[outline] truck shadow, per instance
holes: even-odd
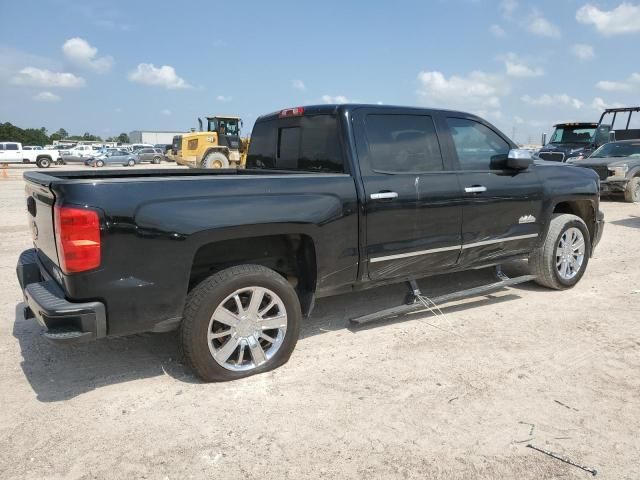
[[[13,335],[19,341],[22,357],[21,368],[40,402],[55,402],[67,400],[105,386],[165,375],[186,383],[201,383],[183,363],[179,354],[177,332],[158,334],[147,334],[107,339],[76,346],[55,346],[41,336],[42,327],[33,319],[25,320],[23,316],[23,304],[18,304],[16,308]],[[416,316],[409,315],[354,328],[350,327],[349,318],[403,303],[408,290],[403,283],[318,300],[316,308],[311,317],[305,321],[301,330],[301,339],[337,330],[348,329],[355,332],[371,328],[383,328],[390,324],[408,320]],[[459,289],[471,288],[495,280],[491,270],[469,272],[425,279],[419,282],[424,294],[434,296]],[[481,296],[469,301],[443,309],[447,313],[469,309],[482,305],[508,301],[519,298],[515,289],[506,294]],[[420,317],[428,316],[429,312],[421,312]]]
[[[622,226],[632,228],[640,228],[640,217],[638,216],[630,216],[627,218],[608,222],[614,225]]]

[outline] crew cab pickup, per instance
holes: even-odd
[[[372,105],[327,105],[291,108],[258,118],[253,130],[246,169],[43,172],[25,172],[28,215],[35,247],[22,253],[16,271],[25,296],[25,317],[34,317],[47,329],[43,334],[53,342],[73,343],[105,337],[180,329],[179,337],[186,361],[204,381],[229,380],[272,369],[286,362],[295,347],[301,322],[311,311],[316,298],[443,273],[498,265],[515,258],[528,258],[538,283],[554,289],[570,288],[580,280],[604,227],[599,207],[598,175],[592,170],[554,162],[535,162],[493,125],[476,116],[460,112]]]
[[[17,142],[0,142],[0,163],[35,163],[40,168],[47,168],[59,160],[59,152],[56,150],[30,146],[23,147],[21,143]]]

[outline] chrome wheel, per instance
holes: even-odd
[[[571,227],[564,232],[561,236],[556,251],[556,265],[557,271],[560,277],[565,280],[571,280],[579,273],[584,261],[585,249],[585,241],[583,233],[579,228]]]
[[[271,290],[258,286],[238,289],[223,300],[215,310],[209,322],[207,333],[209,351],[217,363],[226,369],[233,371],[245,371],[253,369],[265,363],[275,355],[284,341],[287,325],[287,314],[283,301]]]

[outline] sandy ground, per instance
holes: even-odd
[[[347,318],[400,302],[405,292],[402,285],[322,300],[306,325],[290,363],[274,372],[227,384],[202,384],[179,361],[175,334],[152,334],[102,341],[74,348],[54,347],[42,339],[37,322],[21,318],[21,295],[14,271],[17,255],[31,244],[25,218],[21,167],[0,175],[0,473],[1,479],[44,478],[189,478],[228,479],[367,478],[495,479],[590,478],[590,474],[525,447],[530,442],[597,469],[599,479],[639,479],[640,475],[640,206],[605,200],[602,206],[609,224],[583,281],[571,291],[553,292],[530,284],[452,305],[437,317],[422,313],[400,321],[384,322],[358,329],[349,328]],[[426,292],[438,293],[485,280],[489,273],[479,273],[420,281]]]

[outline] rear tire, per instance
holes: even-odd
[[[551,219],[550,225],[543,245],[530,254],[529,263],[532,273],[537,277],[535,281],[540,285],[553,289],[560,290],[571,288],[582,278],[586,269],[591,252],[591,243],[588,228],[582,219],[574,215],[568,214],[554,214]],[[582,249],[576,249],[580,244]]]
[[[157,156],[158,157],[154,157],[152,161],[153,164],[160,164],[161,162],[161,157]]]
[[[126,165],[130,167],[136,166],[135,165],[135,160],[131,159],[129,159]]]
[[[203,381],[229,381],[268,371],[287,363],[297,343],[302,315],[298,295],[286,279],[274,271],[260,265],[240,265],[225,269],[207,278],[192,290],[187,297],[180,333],[180,344],[186,362]],[[261,322],[278,320],[284,315],[284,325],[269,329]],[[252,310],[254,291],[261,292],[261,296],[256,298],[258,302]],[[221,323],[216,321],[221,310],[227,314]],[[235,327],[228,325],[230,313],[237,323]],[[272,341],[266,340],[257,332],[264,332]],[[236,296],[243,307],[236,310]],[[259,312],[255,318],[250,312]]]
[[[96,162],[96,166],[99,167],[103,167],[104,165],[104,161],[100,160],[99,160]]]
[[[211,152],[203,159],[202,164],[202,168],[212,168],[214,169],[229,168],[229,161],[227,157],[223,154],[219,152]]]
[[[627,184],[624,194],[625,201],[631,203],[635,203],[640,202],[640,177],[633,177]]]

